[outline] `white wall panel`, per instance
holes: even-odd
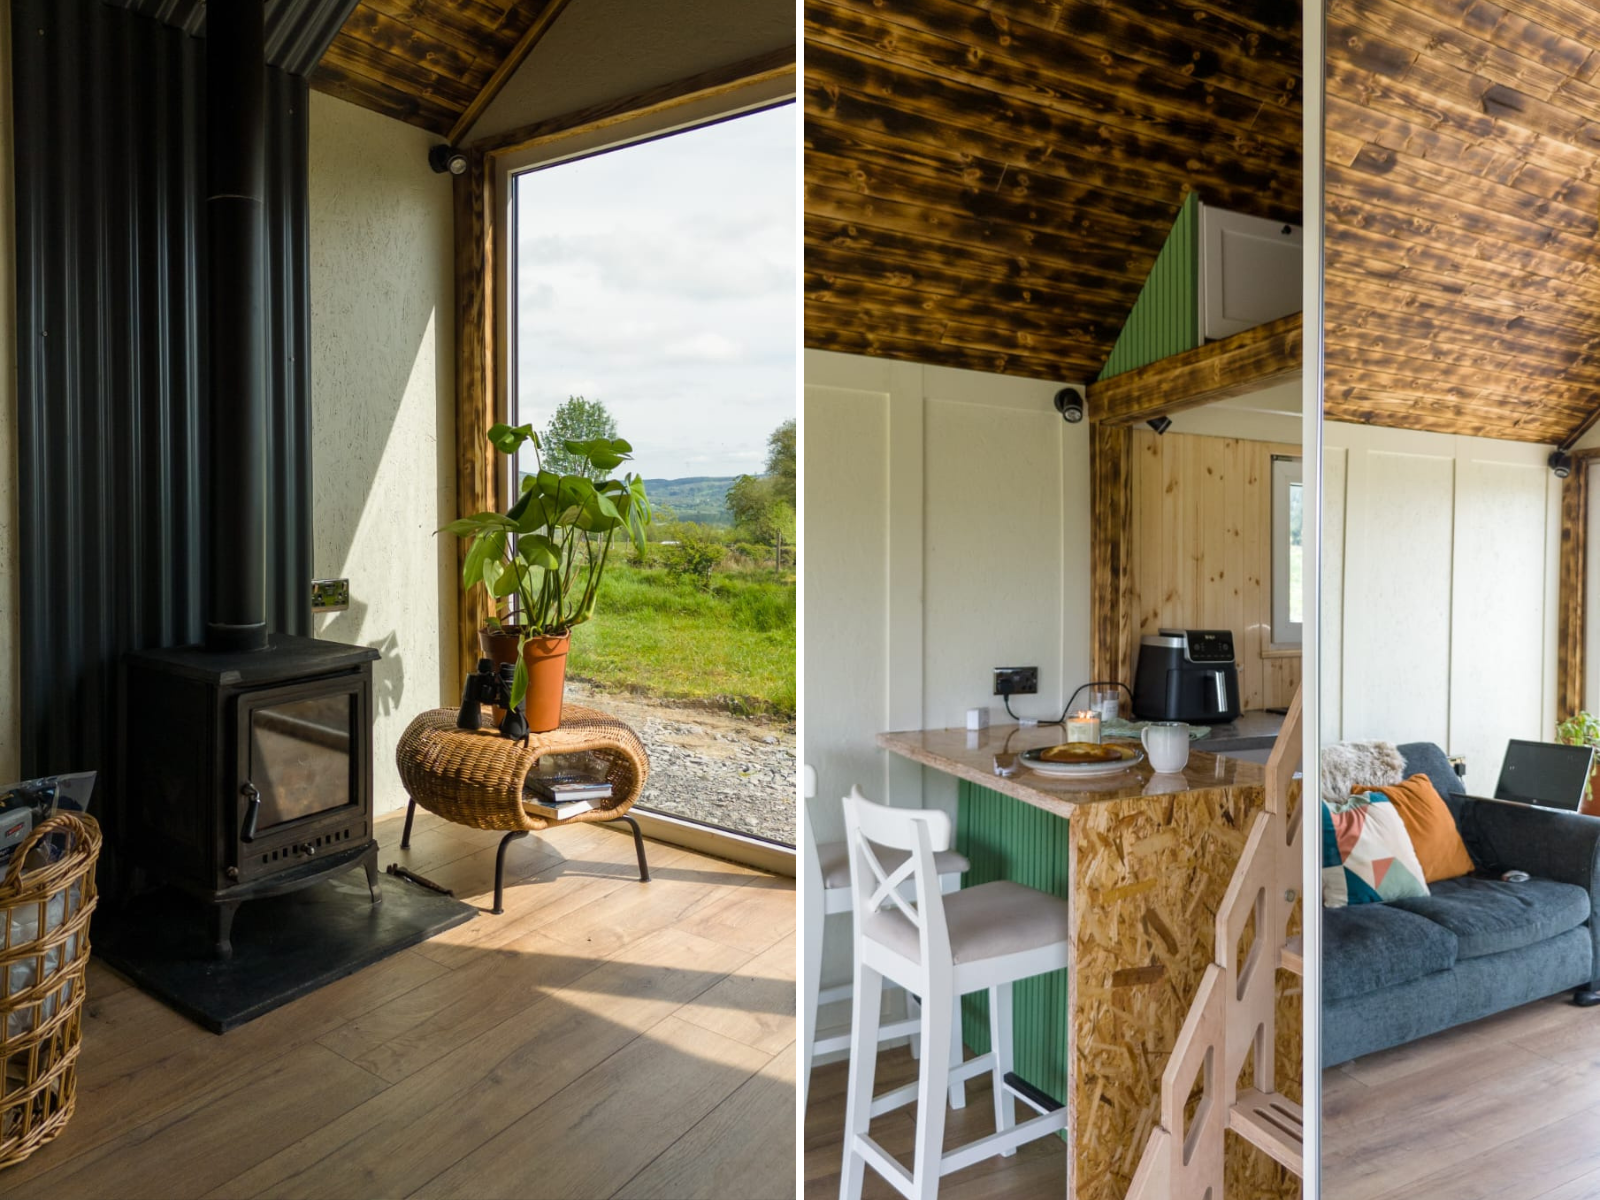
[[[1322,726],[1324,739],[1432,740],[1467,759],[1469,788],[1491,792],[1509,737],[1548,739],[1553,733],[1554,672],[1559,495],[1544,461],[1551,447],[1331,423],[1326,426],[1323,541]]]
[[[1341,447],[1326,447],[1323,453],[1321,554],[1322,558],[1320,619],[1318,629],[1305,634],[1305,652],[1318,654],[1321,740],[1325,744],[1340,739],[1342,673],[1344,646],[1344,617],[1343,594],[1345,562],[1344,539],[1348,451]]]
[[[1450,662],[1450,581],[1452,572],[1454,460],[1448,456],[1370,451],[1349,478],[1346,577],[1346,641],[1344,729],[1345,737],[1446,742],[1449,736]]]
[[[1534,447],[1533,461],[1505,462],[1478,455],[1461,461],[1457,502],[1451,685],[1451,751],[1466,756],[1470,788],[1479,794],[1491,794],[1510,737],[1547,741],[1554,731],[1545,727],[1544,694],[1548,676],[1545,654],[1546,577],[1549,471]]]
[[[856,783],[869,793],[884,791],[886,776],[883,757],[874,740],[888,717],[888,494],[889,393],[808,386],[805,391],[806,542],[803,581],[807,629],[804,645],[806,757],[818,773],[818,803],[812,807],[812,819],[820,840],[839,840],[844,834],[837,799]]]
[[[1062,580],[1067,547],[1063,534],[1063,439],[1068,427],[1053,410],[999,407],[929,399],[926,420],[927,487],[925,640],[924,715],[929,726],[960,725],[968,708],[992,702],[992,668],[1007,665],[1039,665],[1040,694],[1015,701],[1019,713],[1059,715],[1069,691],[1089,679],[1087,594],[1072,597],[1074,645],[1062,647],[1064,598]],[[1067,507],[1074,522],[1087,529],[1087,463],[1075,483],[1076,502]],[[1087,542],[1074,546],[1074,584],[1087,575]]]

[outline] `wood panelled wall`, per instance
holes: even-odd
[[[1136,667],[1138,637],[1163,627],[1229,629],[1235,634],[1242,708],[1246,710],[1288,706],[1301,680],[1300,652],[1271,651],[1271,461],[1274,454],[1300,456],[1300,446],[1137,430],[1132,435],[1131,593],[1133,662]]]

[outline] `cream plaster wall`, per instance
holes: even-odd
[[[1548,740],[1554,731],[1559,486],[1545,464],[1550,446],[1328,422],[1324,428],[1323,525],[1320,720],[1323,739],[1431,740],[1467,758],[1467,787],[1478,794],[1492,794],[1508,738]]]
[[[16,780],[20,772],[20,720],[18,546],[19,529],[16,446],[17,420],[15,327],[14,310],[15,282],[11,50],[10,0],[0,0],[0,783]]]
[[[457,609],[453,544],[433,531],[455,516],[451,183],[426,165],[430,134],[314,92],[310,115],[309,218],[313,408],[314,565],[319,577],[350,577],[351,610],[317,618],[317,636],[377,647],[383,655],[375,670],[375,807],[381,813],[406,803],[393,760],[398,737],[416,712],[458,699],[460,676],[453,643]]]

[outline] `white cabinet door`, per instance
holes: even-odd
[[[1200,216],[1200,318],[1202,338],[1209,340],[1222,338],[1302,310],[1302,227],[1201,205]]]

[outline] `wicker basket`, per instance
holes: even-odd
[[[3,1066],[3,1085],[0,1089],[0,1168],[18,1163],[61,1133],[74,1111],[86,969],[89,961],[89,917],[95,906],[95,869],[102,838],[96,821],[84,814],[60,814],[42,823],[18,849],[0,886],[0,912],[4,940],[0,952],[0,1062]],[[51,834],[63,835],[67,846],[58,862],[26,872],[21,869],[30,849]]]

